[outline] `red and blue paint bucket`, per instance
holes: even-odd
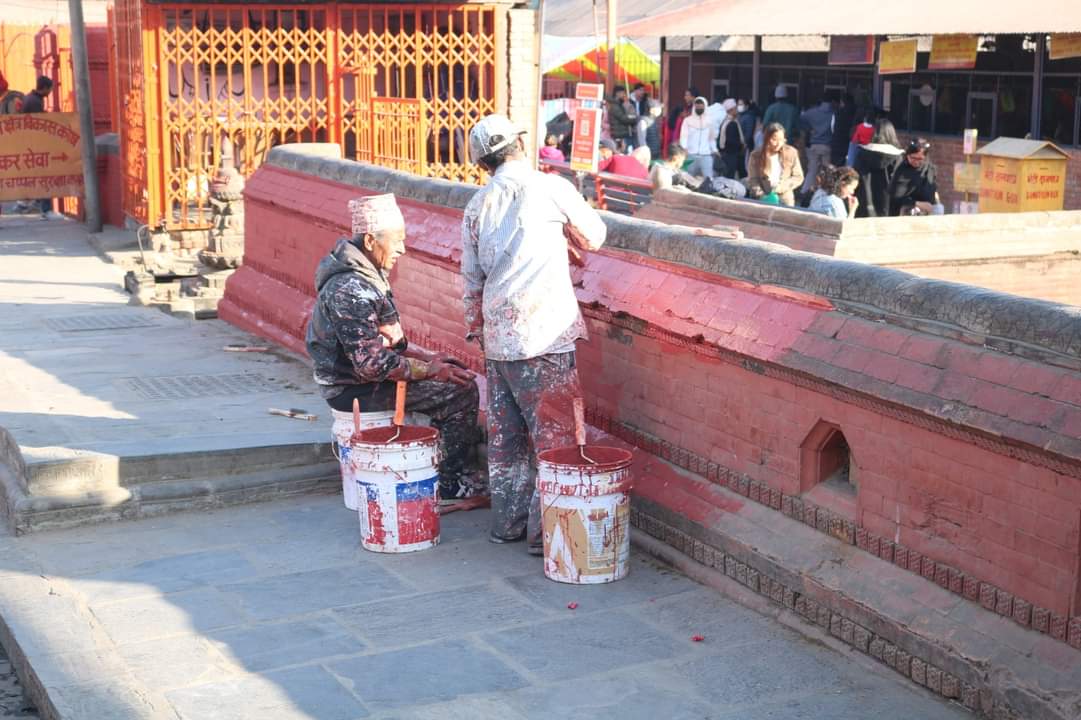
[[[372,428],[354,434],[350,440],[349,460],[356,482],[357,504],[362,546],[369,551],[388,553],[414,552],[432,547],[439,542],[440,526],[438,507],[438,466],[440,459],[439,433],[433,428],[407,425]]]

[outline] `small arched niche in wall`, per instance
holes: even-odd
[[[852,451],[840,426],[824,420],[819,420],[800,445],[800,487],[802,496],[853,521],[857,520],[857,505],[858,485],[857,468]]]

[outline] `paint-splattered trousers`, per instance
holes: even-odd
[[[506,540],[520,539],[524,534],[530,544],[541,544],[540,494],[536,489],[536,454],[545,450],[574,444],[573,398],[581,395],[574,351],[517,361],[487,361],[488,410],[487,414],[489,479],[492,507],[491,536]]]
[[[440,432],[444,457],[439,467],[441,498],[451,498],[461,494],[459,484],[465,483],[468,491],[475,493],[484,489],[471,486],[475,481],[471,458],[478,441],[479,392],[475,381],[465,386],[432,380],[408,382],[405,411],[423,414],[431,418],[432,425]],[[344,392],[327,401],[332,408],[339,411],[351,411],[354,398],[358,399],[363,412],[387,411],[395,407],[396,382],[385,382],[349,386]]]

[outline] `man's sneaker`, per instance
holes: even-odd
[[[60,220],[65,219],[64,215],[51,210],[41,214],[41,220]]]
[[[507,544],[519,542],[525,539],[526,533],[524,529],[519,536],[508,538],[499,536],[492,534],[489,535],[489,542],[497,544]]]

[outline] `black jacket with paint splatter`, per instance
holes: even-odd
[[[342,237],[332,252],[320,262],[315,277],[317,296],[306,338],[307,348],[314,364],[313,377],[320,386],[324,398],[330,399],[340,394],[346,386],[384,382],[389,373],[401,366],[403,359],[400,353],[386,346],[379,327],[397,323],[399,318],[387,277],[365,257],[359,248],[347,239]]]

